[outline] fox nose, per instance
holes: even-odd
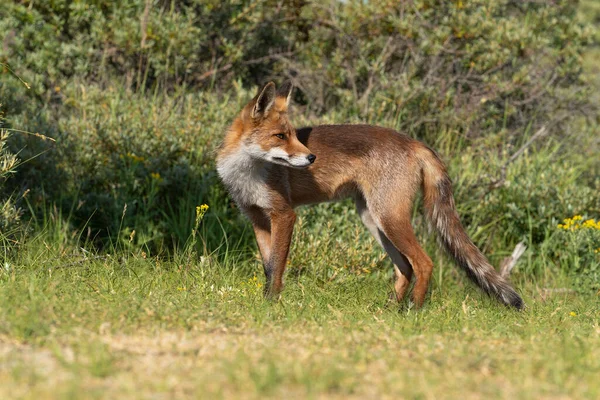
[[[308,161],[312,164],[316,160],[316,156],[313,154],[309,154],[307,157]]]

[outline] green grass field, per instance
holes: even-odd
[[[92,125],[109,126],[111,132],[151,144],[146,154],[155,155],[155,149],[170,149],[162,142],[150,143],[154,137],[198,143],[181,147],[195,150],[204,163],[197,175],[183,176],[196,187],[177,186],[180,197],[163,208],[156,206],[156,191],[163,181],[176,182],[184,168],[161,169],[161,164],[130,152],[93,161],[88,171],[105,171],[113,197],[130,205],[111,214],[121,217],[102,249],[94,248],[92,230],[81,222],[104,211],[85,211],[96,204],[86,193],[62,209],[50,203],[21,226],[28,235],[0,236],[0,249],[9,249],[0,260],[0,398],[22,399],[69,398],[442,398],[600,398],[600,296],[595,287],[600,269],[599,229],[562,230],[557,224],[581,211],[581,220],[597,216],[597,183],[591,174],[594,146],[582,151],[566,151],[560,142],[550,141],[532,152],[526,151],[507,167],[506,185],[494,192],[485,189],[509,156],[534,133],[526,130],[517,144],[500,154],[475,145],[456,150],[451,134],[441,135],[436,147],[447,161],[453,178],[458,210],[469,234],[496,266],[522,238],[530,246],[510,277],[528,304],[523,313],[510,310],[481,294],[438,249],[417,211],[414,220],[418,237],[435,263],[434,279],[425,308],[420,311],[390,302],[392,266],[362,226],[350,202],[300,210],[282,300],[273,302],[262,299],[263,272],[249,225],[231,204],[215,176],[210,156],[232,114],[248,97],[247,93],[211,106],[212,94],[188,95],[189,104],[202,104],[204,113],[185,107],[178,111],[179,97],[152,100],[119,92],[89,90],[87,121],[74,112],[60,121],[61,126],[86,135]],[[197,243],[190,236],[196,206],[207,202],[210,208],[197,230]],[[181,239],[171,249],[159,244],[173,239],[157,229],[165,224]],[[125,124],[121,113],[103,114],[104,95],[113,110],[129,109]],[[341,114],[331,113],[320,122],[346,121]],[[301,126],[315,119],[297,114],[292,119]],[[114,174],[111,169],[120,159],[133,160]],[[151,187],[149,193],[135,191],[141,181]],[[211,134],[194,136],[200,127]],[[75,183],[87,173],[73,174]],[[386,125],[385,119],[370,122]]]
[[[528,304],[524,312],[511,311],[483,295],[446,263],[436,276],[427,305],[419,311],[389,302],[391,272],[384,268],[366,274],[347,271],[322,275],[291,261],[282,300],[273,302],[262,299],[261,267],[251,254],[225,258],[184,254],[168,262],[139,253],[101,256],[46,247],[41,239],[19,261],[5,265],[0,274],[0,398],[257,398],[261,397],[322,398],[599,398],[600,390],[600,295],[579,295],[560,289],[560,280],[516,283]]]
[[[577,20],[563,2],[489,2],[448,2],[443,9],[426,1],[402,2],[393,16],[393,2],[282,2],[274,11],[271,2],[166,1],[76,2],[13,1],[0,10],[0,364],[0,399],[251,399],[255,398],[546,399],[600,399],[600,117],[600,46],[600,1],[581,0]],[[281,78],[298,66],[299,89],[289,117],[296,126],[338,123],[367,123],[399,129],[435,148],[449,167],[458,212],[469,235],[496,267],[520,241],[528,247],[509,277],[527,304],[522,313],[507,308],[476,289],[440,249],[425,227],[417,200],[413,220],[416,234],[436,266],[424,309],[391,301],[393,266],[360,222],[350,201],[299,209],[282,298],[275,301],[264,300],[262,267],[250,225],[231,201],[215,172],[214,152],[237,112],[255,95],[258,77]],[[271,51],[289,44],[299,57],[292,65],[275,63]],[[488,14],[503,14],[504,3],[512,10],[493,22]],[[196,213],[201,204],[210,206],[205,216]],[[327,12],[327,4],[338,6],[341,13]]]

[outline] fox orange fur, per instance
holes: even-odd
[[[521,309],[524,305],[522,299],[505,279],[500,276],[466,234],[455,208],[451,183],[445,167],[435,152],[422,143],[390,129],[366,125],[328,125],[294,129],[287,114],[292,88],[290,83],[284,84],[278,91],[271,81],[243,109],[229,129],[217,157],[217,170],[234,200],[251,221],[262,257],[266,279],[265,295],[277,296],[283,288],[283,277],[296,217],[295,206],[353,197],[362,221],[391,258],[396,276],[394,287],[397,300],[402,300],[414,275],[416,279],[411,298],[417,307],[423,306],[434,264],[419,244],[411,226],[411,210],[417,192],[422,187],[426,214],[448,252],[480,288],[506,305]]]

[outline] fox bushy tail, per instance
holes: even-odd
[[[448,252],[465,272],[470,279],[489,295],[495,297],[504,304],[521,310],[525,304],[517,292],[512,287],[493,267],[468,236],[461,223],[455,207],[451,182],[445,167],[435,152],[427,147],[419,152],[423,175],[424,204],[429,222],[437,231],[444,246]]]

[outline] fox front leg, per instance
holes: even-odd
[[[279,295],[283,288],[283,276],[285,269],[290,247],[294,224],[296,219],[296,215],[292,209],[285,209],[287,210],[271,212],[271,243],[270,254],[266,262],[264,263],[267,282],[265,289],[265,296],[273,298]]]
[[[259,207],[248,207],[244,209],[244,213],[248,216],[251,221],[260,253],[266,278],[265,293],[270,284],[272,277],[271,269],[269,266],[269,262],[271,254],[271,221],[269,216]]]

